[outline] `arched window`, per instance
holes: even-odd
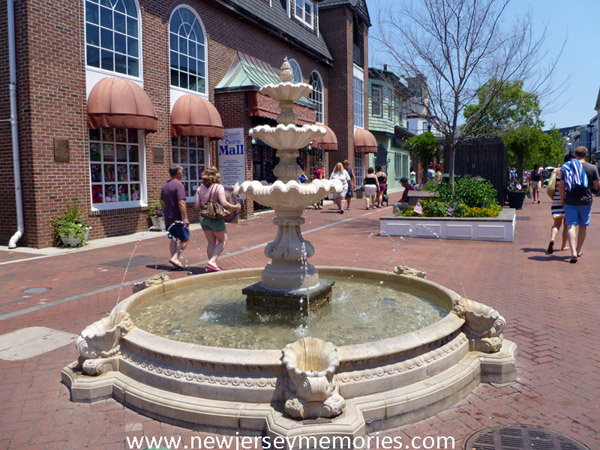
[[[140,73],[139,28],[138,9],[134,0],[86,0],[85,5],[86,37],[86,65],[137,77]]]
[[[289,61],[293,74],[293,82],[296,83],[302,83],[303,81],[302,73],[299,65],[295,60],[291,59]]]
[[[321,79],[319,75],[315,70],[311,74],[309,82],[312,86],[313,90],[310,95],[310,100],[314,103],[316,111],[316,123],[324,123],[324,108],[323,91],[323,87]]]
[[[206,93],[206,40],[201,21],[191,9],[185,6],[180,6],[174,10],[169,23],[170,49],[170,66],[171,86],[182,88],[201,93]]]

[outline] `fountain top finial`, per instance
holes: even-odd
[[[290,64],[287,58],[288,57],[285,57],[281,67],[280,80],[283,82],[289,82],[293,80],[293,72]]]

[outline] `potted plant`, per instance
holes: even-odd
[[[519,183],[513,183],[508,186],[507,190],[509,207],[519,210],[522,209],[524,199],[526,195],[531,195],[529,186],[523,186]]]
[[[162,201],[153,204],[149,206],[148,214],[150,219],[152,223],[152,231],[166,231],[164,216],[163,206]]]
[[[66,211],[63,215],[57,217],[52,220],[52,224],[54,228],[55,236],[55,245],[69,247],[79,247],[85,245],[89,239],[89,232],[92,228],[82,219],[76,202],[74,202],[72,207]]]

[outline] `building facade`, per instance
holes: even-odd
[[[92,239],[136,232],[148,229],[147,206],[158,201],[162,184],[168,179],[169,164],[182,164],[191,220],[198,219],[191,203],[205,166],[234,164],[236,170],[225,179],[270,179],[276,159],[275,151],[250,138],[248,129],[259,124],[274,124],[279,111],[276,104],[258,92],[261,86],[277,81],[278,69],[287,56],[294,71],[294,80],[312,84],[315,88],[309,99],[302,99],[295,106],[301,123],[320,123],[328,126],[338,144],[337,150],[317,142],[300,152],[299,162],[307,170],[322,162],[327,168],[344,159],[360,164],[362,146],[355,147],[355,129],[367,128],[366,93],[356,80],[365,79],[370,18],[364,0],[201,0],[156,2],[148,0],[69,0],[65,2],[30,0],[14,3],[14,33],[16,52],[16,115],[20,185],[15,185],[11,126],[7,120],[0,121],[0,186],[1,192],[0,242],[7,242],[17,229],[16,192],[21,194],[25,230],[19,245],[43,247],[53,245],[52,219],[76,203],[92,227]],[[11,116],[9,90],[0,92],[0,120]],[[0,60],[9,63],[8,32],[0,35]],[[0,64],[0,85],[9,86],[9,64]],[[1,5],[0,24],[9,24],[9,7]],[[245,200],[243,215],[253,215],[255,203]]]
[[[369,109],[369,130],[375,137],[377,141],[377,152],[369,155],[369,167],[382,166],[388,177],[388,192],[401,189],[400,178],[409,176],[411,167],[410,162],[410,152],[402,148],[406,139],[413,135],[407,128],[408,101],[410,96],[406,80],[395,73],[385,64],[382,69],[369,68],[369,90],[370,94]]]

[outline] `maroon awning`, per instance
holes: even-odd
[[[378,148],[376,139],[372,133],[367,130],[358,128],[355,132],[354,141],[355,152],[372,153],[377,153],[377,148]]]
[[[158,127],[158,119],[153,105],[150,99],[143,89],[133,82],[125,79],[108,77],[103,79],[95,85],[90,94],[87,105],[88,121],[89,128],[120,128],[141,129],[156,132]]]
[[[185,94],[176,101],[171,114],[171,133],[173,137],[184,136],[198,136],[222,139],[224,135],[222,120],[220,115],[215,106],[205,99],[197,95]]]
[[[312,148],[321,150],[326,151],[338,151],[338,143],[337,138],[335,134],[331,128],[323,124],[315,124],[325,128],[327,132],[325,136],[320,136],[314,140],[313,140],[311,144]]]

